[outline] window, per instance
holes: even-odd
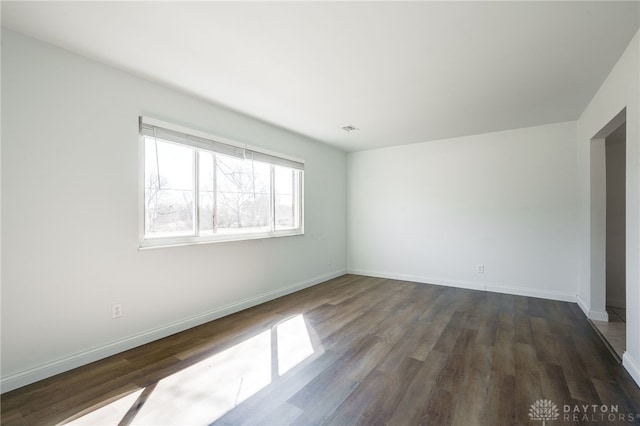
[[[303,234],[303,161],[257,149],[141,116],[140,121],[144,182],[140,247],[146,247],[296,235]]]

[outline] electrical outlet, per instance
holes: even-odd
[[[120,304],[115,304],[113,305],[112,306],[112,319],[116,319],[122,317],[122,305]]]
[[[477,273],[483,274],[484,272],[484,265],[479,265],[481,264],[477,265]]]

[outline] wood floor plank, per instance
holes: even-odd
[[[607,380],[593,379],[593,382],[600,399],[602,405],[610,406],[616,406],[619,413],[635,415],[636,424],[640,424],[640,412],[637,411],[637,407],[638,401],[633,402],[627,399],[619,386],[615,382]],[[603,414],[603,410],[591,410],[598,415]]]
[[[331,383],[330,389],[325,389],[315,394],[313,399],[309,399],[301,415],[296,418],[292,424],[301,426],[325,424],[342,403],[351,395],[359,383],[350,379],[345,376],[337,376]],[[292,404],[299,408],[296,404]]]
[[[292,425],[303,413],[304,411],[290,404],[285,402],[270,413],[267,416],[249,417],[241,423],[244,426],[253,426],[257,424],[270,425]]]
[[[501,371],[493,370],[490,375],[489,387],[487,391],[486,409],[484,413],[483,424],[487,425],[504,426],[511,426],[516,424],[515,399],[515,379],[514,375],[505,374]]]
[[[380,367],[384,359],[387,359],[388,355],[394,346],[382,340],[378,340],[367,352],[365,357],[353,365],[346,373],[349,378],[359,382],[363,380],[369,373],[375,369],[382,371],[385,371]]]
[[[530,425],[529,410],[537,400],[548,399],[561,408],[599,404],[615,405],[622,414],[640,414],[640,390],[628,373],[615,361],[576,304],[353,275],[346,275],[329,281],[2,395],[1,412],[3,425],[40,425],[63,424],[73,420],[86,424],[98,418],[100,424],[162,424],[273,425],[355,424],[388,425]],[[595,424],[584,420],[571,418],[556,424]],[[623,424],[640,424],[640,416]]]
[[[515,342],[513,330],[506,330],[500,327],[496,332],[496,336],[495,343],[492,347],[492,370],[501,372],[507,375],[514,376],[515,374]]]
[[[455,396],[449,391],[435,387],[429,395],[426,405],[422,413],[418,424],[423,425],[442,425],[444,426],[452,424],[452,418],[454,414],[453,409],[455,405]]]
[[[516,369],[515,376],[515,392],[514,411],[516,415],[516,424],[530,424],[528,417],[526,417],[532,404],[534,404],[537,400],[544,399],[538,371],[532,371],[529,369]]]
[[[366,408],[357,419],[356,423],[366,425],[384,425],[390,420],[397,406],[404,396],[407,391],[407,385],[413,381],[417,372],[422,368],[423,362],[411,358],[405,357],[397,368],[392,372],[388,372],[384,373],[384,381],[383,388],[379,388],[375,389],[375,401]]]
[[[563,402],[564,404],[571,405],[577,403],[571,396],[570,391],[561,367],[551,364],[545,364],[539,375],[542,395],[544,398],[552,401]],[[562,411],[561,407],[558,408]]]
[[[456,404],[452,412],[452,423],[455,425],[484,425],[485,411],[487,407],[486,403],[488,398],[489,378],[477,373],[466,376],[460,393],[456,397]]]
[[[304,410],[308,407],[319,394],[325,394],[331,392],[335,383],[340,381],[348,375],[343,373],[348,372],[353,367],[362,359],[366,357],[366,355],[376,343],[381,340],[377,337],[370,334],[355,342],[351,348],[341,355],[339,359],[329,367],[322,372],[312,381],[293,396],[288,402]],[[351,382],[358,383],[350,379],[348,380]]]
[[[417,347],[424,339],[425,341],[424,335],[428,338],[428,334],[431,328],[427,324],[421,323],[417,323],[416,325],[409,327],[407,331],[396,344],[388,345],[391,347],[382,361],[377,367],[380,371],[389,372],[396,370],[406,357],[410,357],[414,354]]]
[[[446,326],[446,323],[440,322],[430,322],[426,323],[420,323],[416,326],[419,330],[421,327],[423,332],[417,339],[417,344],[410,356],[416,359],[424,361],[431,352],[441,335]]]
[[[426,357],[421,367],[415,375],[414,379],[406,384],[407,388],[387,423],[391,425],[413,425],[421,423],[424,409],[428,401],[429,396],[436,386],[436,380],[446,363],[449,355],[435,351],[431,351]]]
[[[583,402],[588,401],[598,401],[599,399],[596,388],[591,380],[566,380],[566,376],[565,378],[567,387],[569,391],[569,397],[574,401],[579,401]]]
[[[451,324],[451,321],[444,329],[440,335],[437,341],[433,347],[433,350],[446,353],[450,353],[453,349],[457,341],[461,331],[461,328]]]
[[[363,414],[370,408],[375,408],[374,405],[376,403],[381,391],[385,388],[385,374],[377,370],[373,370],[353,391],[336,409],[332,415],[326,420],[326,424],[335,425],[352,425],[361,424],[365,421]]]

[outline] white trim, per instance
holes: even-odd
[[[356,269],[349,269],[347,273],[352,274],[368,276],[414,282],[428,284],[440,285],[444,286],[476,290],[484,290],[484,284],[475,282],[465,281],[457,281],[439,278],[425,277],[413,275],[379,271]]]
[[[588,319],[589,317],[589,308],[582,298],[581,299],[580,295],[576,295],[576,302],[583,312]]]
[[[609,317],[607,312],[591,310],[580,296],[576,294],[575,298],[579,306],[582,310],[587,318],[591,320],[602,321],[607,322],[609,321]]]
[[[131,336],[91,349],[78,353],[23,371],[0,378],[0,388],[2,393],[7,392],[38,381],[142,345],[194,327],[286,295],[341,276],[346,274],[346,270],[340,270],[297,283],[287,287],[279,289],[246,299],[200,314]]]
[[[609,321],[609,316],[607,312],[605,311],[589,311],[588,317],[591,321],[592,320],[607,322]]]
[[[622,358],[622,365],[629,373],[638,386],[640,386],[640,367],[636,363],[631,357],[627,351],[625,351]]]
[[[446,279],[394,273],[390,272],[357,269],[349,268],[348,273],[353,274],[371,276],[381,278],[393,279],[451,287],[460,288],[521,296],[541,298],[545,299],[576,303],[576,295],[564,293],[531,289],[520,287],[512,287],[496,285],[487,285],[483,282],[459,281]]]
[[[567,302],[576,303],[576,296],[577,295],[546,290],[533,289],[522,287],[505,286],[496,284],[486,284],[486,291],[497,293],[539,298]]]

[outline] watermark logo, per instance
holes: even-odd
[[[547,421],[552,421],[557,420],[560,415],[557,407],[555,403],[550,400],[546,399],[541,399],[536,401],[531,406],[529,410],[529,416],[531,420],[538,421],[542,421],[542,425],[545,426]]]
[[[562,421],[566,422],[581,423],[593,422],[601,424],[609,422],[617,422],[619,423],[628,422],[632,423],[640,420],[640,413],[636,414],[632,413],[620,413],[618,404],[566,404],[562,406]],[[528,416],[533,421],[542,421],[542,425],[545,426],[547,421],[552,421],[559,420],[561,416],[559,408],[553,401],[544,398],[535,401],[530,407]]]

